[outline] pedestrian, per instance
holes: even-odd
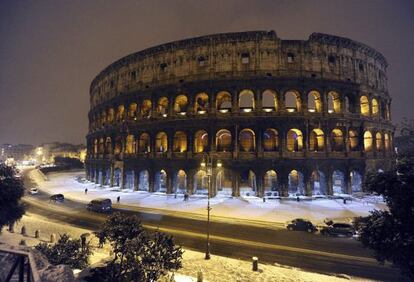
[[[85,188],[85,196],[87,194],[88,190],[89,189]]]
[[[80,237],[81,239],[81,245],[82,249],[85,249],[86,245],[86,237],[83,233]]]
[[[346,204],[346,198],[343,198],[343,204]]]
[[[119,205],[120,201],[120,196],[118,196],[117,198],[117,202]]]
[[[189,196],[187,192],[184,194],[184,201],[188,201]]]
[[[298,203],[300,200],[299,196],[298,195],[296,199]]]

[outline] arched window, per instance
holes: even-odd
[[[340,113],[341,111],[341,103],[339,94],[336,92],[332,91],[328,93],[328,112],[331,113]]]
[[[133,135],[128,135],[126,139],[126,153],[129,154],[134,154],[135,152],[135,139]]]
[[[288,131],[287,138],[287,149],[289,152],[293,152],[302,151],[303,147],[303,136],[301,131],[297,129],[291,129]]]
[[[372,135],[370,131],[365,131],[364,136],[364,151],[367,152],[371,152],[372,150],[373,143],[373,139]]]
[[[287,112],[300,112],[301,110],[301,103],[300,94],[296,91],[287,91],[285,94],[285,108]]]
[[[382,139],[382,135],[379,131],[378,133],[377,131],[375,139],[376,141],[376,150],[378,151],[382,151],[383,149]]]
[[[117,157],[120,153],[121,155],[122,149],[122,142],[121,137],[117,137],[115,140],[115,144],[114,153]]]
[[[106,117],[106,113],[104,110],[101,114],[101,126],[105,126],[107,121]]]
[[[263,147],[264,151],[277,151],[279,147],[279,141],[278,132],[274,129],[266,129],[263,134]]]
[[[109,108],[108,111],[107,119],[108,123],[113,123],[115,118],[115,110],[113,108]]]
[[[151,151],[150,142],[150,137],[148,133],[143,133],[140,135],[139,142],[139,147],[138,149],[140,153],[147,153]]]
[[[102,154],[104,153],[105,149],[105,143],[103,138],[100,138],[99,143],[99,153]]]
[[[268,112],[276,111],[278,110],[278,106],[277,95],[275,91],[267,89],[262,94],[262,107],[263,111]]]
[[[390,138],[388,133],[385,133],[384,136],[384,141],[385,151],[388,151],[386,152],[390,151],[391,146],[390,145]]]
[[[305,193],[305,188],[304,177],[302,173],[296,170],[292,170],[289,174],[288,179],[288,194],[291,196],[295,196],[304,195]]]
[[[155,192],[159,192],[164,193],[167,191],[167,174],[165,170],[161,170],[155,173],[155,179],[154,188]]]
[[[99,148],[98,150],[99,143],[98,139],[95,139],[94,142],[94,147],[93,151],[96,156],[98,153]]]
[[[241,150],[245,152],[249,152],[254,151],[256,147],[255,140],[255,133],[250,129],[243,129],[239,134],[239,140],[241,148]]]
[[[358,149],[359,143],[358,139],[358,135],[357,131],[353,130],[349,130],[349,142],[350,150],[353,151],[357,151]]]
[[[274,170],[270,170],[266,172],[264,178],[264,191],[266,192],[273,191],[277,191],[277,174]],[[267,193],[264,195],[267,196]],[[271,194],[268,196],[272,196]],[[278,195],[277,193],[276,195]]]
[[[232,149],[232,136],[230,131],[225,129],[221,129],[223,130],[219,130],[216,135],[216,143],[217,151],[222,152],[231,151]]]
[[[125,115],[125,109],[123,105],[119,105],[121,106],[118,106],[117,116],[116,118],[117,122],[119,122],[124,121]]]
[[[332,151],[336,152],[340,152],[344,150],[344,145],[343,132],[339,129],[333,129],[331,135],[331,147]]]
[[[380,116],[379,115],[379,107],[378,102],[376,98],[373,98],[371,102],[372,106],[372,115],[376,117]]]
[[[316,91],[312,91],[308,93],[308,111],[313,113],[314,112],[318,113],[322,112],[322,102],[320,93]]]
[[[319,152],[324,150],[324,146],[325,140],[323,131],[320,129],[313,129],[310,135],[309,144],[309,151],[312,151]]]
[[[200,114],[204,114],[208,112],[209,102],[209,97],[207,93],[203,92],[199,93],[198,93],[195,98],[195,113]]]
[[[365,96],[361,96],[360,99],[360,110],[362,115],[365,116],[369,116],[370,114],[370,110],[368,98]]]
[[[194,141],[195,148],[195,152],[197,153],[201,153],[207,151],[208,147],[208,135],[206,131],[202,130],[198,131],[197,131],[195,135],[195,143]]]
[[[143,101],[142,108],[142,117],[147,118],[149,118],[151,115],[152,106],[152,102],[150,100],[146,99]]]
[[[186,115],[188,104],[188,100],[187,96],[183,95],[180,95],[175,98],[174,107],[174,112],[181,115]]]
[[[113,153],[112,148],[112,141],[110,137],[107,137],[106,140],[105,144],[106,152],[107,154],[111,154]]]
[[[164,117],[166,117],[168,113],[168,98],[166,97],[162,97],[158,99],[157,108],[157,113],[160,115]]]
[[[173,143],[173,151],[176,152],[186,152],[187,150],[187,136],[185,132],[181,131],[177,131],[174,136]]]
[[[180,170],[176,173],[173,185],[173,189],[175,193],[180,194],[184,194],[187,190],[187,176],[184,170]]]
[[[166,152],[168,149],[168,141],[167,134],[164,132],[159,132],[156,136],[155,144],[156,150],[156,152]]]
[[[218,93],[216,97],[216,108],[219,112],[224,113],[230,112],[232,108],[232,98],[230,93],[225,91],[222,91]]]
[[[242,90],[239,94],[239,107],[242,112],[250,112],[254,110],[255,106],[254,94],[251,90],[245,89],[246,90]]]
[[[132,120],[136,119],[137,113],[137,105],[136,103],[132,103],[129,105],[128,112],[128,118]]]

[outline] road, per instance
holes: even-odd
[[[325,237],[315,234],[288,231],[283,228],[269,228],[245,225],[239,223],[211,222],[210,228],[211,248],[211,254],[247,260],[254,256],[258,257],[260,262],[271,264],[275,263],[304,269],[312,272],[344,274],[369,279],[388,281],[402,281],[398,271],[388,266],[379,265],[373,257],[370,251],[363,248],[359,242],[351,238],[337,238]],[[97,230],[106,219],[106,215],[86,211],[85,204],[65,199],[64,203],[49,203],[49,195],[39,192],[39,194],[26,196],[22,199],[27,205],[27,212],[41,215],[55,221],[93,230]],[[202,251],[206,250],[206,221],[190,218],[184,218],[171,215],[163,215],[146,212],[120,210],[120,212],[138,215],[145,227],[151,230],[157,230],[173,235],[177,243],[187,248]],[[30,187],[29,180],[25,177],[26,187]]]

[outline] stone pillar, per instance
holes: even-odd
[[[209,98],[208,103],[209,101],[209,105],[208,109],[209,113],[213,114],[214,116],[216,113],[216,93],[212,90],[210,90]]]
[[[133,172],[134,176],[134,180],[133,189],[135,191],[137,191],[139,187],[139,174],[138,170],[134,169]]]
[[[333,194],[333,173],[324,174],[326,175],[325,179],[326,177],[327,193],[327,194],[332,196]]]
[[[148,186],[149,186],[148,188],[149,192],[154,192],[154,184],[155,176],[153,172],[154,171],[148,171],[148,183],[149,181]]]
[[[167,189],[166,193],[168,194],[172,194],[173,192],[173,179],[174,173],[172,171],[168,171],[167,176],[167,184],[166,182],[167,186],[166,189]]]
[[[256,176],[256,182],[257,193],[256,193],[258,197],[264,197],[264,174],[260,171],[259,171]]]
[[[256,89],[255,92],[255,110],[258,112],[262,112],[263,105],[262,98],[262,91],[260,89]]]
[[[126,179],[125,169],[123,167],[121,170],[120,185],[120,187],[121,189],[125,189],[125,185]]]
[[[239,132],[239,126],[237,125],[235,125],[234,128],[232,135],[233,134],[232,140],[233,138],[233,158],[236,159],[238,158],[239,150],[238,140]]]
[[[195,171],[196,170],[192,169],[188,171],[187,178],[187,190],[188,194],[192,195],[194,190],[194,183]]]
[[[308,196],[312,196],[312,181],[311,176],[308,175],[304,173],[305,192],[305,195]]]
[[[263,157],[263,139],[262,141],[263,134],[263,130],[262,128],[258,128],[256,131],[256,146],[257,156],[259,157]]]
[[[239,92],[237,91],[231,91],[232,99],[232,113],[238,113],[239,111],[239,105],[238,100]]]
[[[113,187],[114,185],[114,168],[113,164],[111,164],[110,169],[110,187]]]
[[[103,187],[105,182],[106,170],[104,166],[102,166],[102,169],[101,167],[102,171],[101,176],[100,187]]]
[[[240,195],[239,184],[240,186],[239,172],[237,170],[233,170],[232,173],[232,196],[237,197],[241,196]]]

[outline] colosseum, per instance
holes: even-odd
[[[90,86],[89,132],[87,136],[88,157],[86,161],[86,173],[88,179],[102,186],[115,186],[125,189],[172,194],[209,194],[213,196],[295,196],[322,197],[363,192],[361,184],[367,172],[387,169],[392,165],[394,157],[393,144],[393,128],[390,112],[391,99],[387,89],[386,60],[382,54],[364,44],[345,38],[313,32],[307,40],[282,40],[271,30],[210,35],[167,43],[128,55],[109,65],[95,77]],[[209,160],[209,171],[205,166],[205,160]]]

